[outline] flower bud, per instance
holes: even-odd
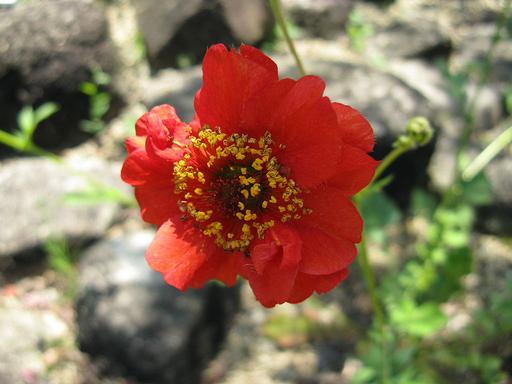
[[[421,146],[427,145],[431,140],[433,136],[433,130],[429,122],[426,118],[421,116],[417,116],[410,119],[406,126],[406,131],[408,136],[414,140],[414,142]]]

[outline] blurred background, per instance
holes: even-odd
[[[426,116],[437,132],[431,144],[404,155],[390,170],[394,177],[382,192],[362,205],[371,258],[382,286],[381,294],[390,315],[390,351],[375,348],[370,302],[357,264],[352,266],[350,277],[335,290],[299,305],[285,305],[269,310],[260,307],[245,284],[228,289],[215,283],[181,295],[147,267],[142,256],[155,231],[141,222],[130,189],[119,180],[125,138],[134,133],[134,121],[147,109],[166,102],[175,106],[183,121],[193,117],[193,98],[201,83],[201,60],[208,45],[220,42],[236,47],[242,42],[260,47],[277,61],[282,77],[299,77],[266,0],[0,0],[0,384],[275,383],[319,384],[380,382],[376,373],[384,354],[391,356],[389,383],[512,383],[512,152],[509,144],[485,167],[485,171],[464,185],[462,203],[451,209],[434,209],[452,182],[458,152],[471,160],[512,123],[512,26],[509,0],[281,0],[289,28],[309,73],[322,76],[327,84],[326,94],[332,99],[356,107],[372,122],[376,135],[375,159],[383,158],[412,116]],[[400,291],[423,289],[423,306],[396,300],[396,280]],[[461,149],[459,138],[468,136]]]

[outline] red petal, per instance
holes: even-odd
[[[255,264],[260,262],[256,260],[264,260],[265,268],[259,273],[247,265],[243,271],[244,275],[248,280],[257,299],[263,306],[270,307],[285,302],[294,284],[295,278],[300,260],[301,245],[301,241],[295,230],[290,227],[284,225],[280,225],[273,228],[266,232],[265,237],[259,244],[255,245],[251,251],[251,258]],[[263,243],[274,244],[273,246],[260,247]]]
[[[300,269],[301,272],[313,275],[326,275],[334,273],[344,269],[353,262],[357,254],[356,248],[354,244],[348,241],[333,237],[325,233],[318,229],[309,227],[303,227],[298,229],[301,238],[303,242],[302,255],[302,261]]]
[[[176,217],[171,221],[167,221],[159,228],[155,238],[146,251],[146,259],[151,268],[161,273],[167,283],[182,291],[189,287],[194,279],[195,275],[214,251],[217,246],[202,235],[195,228],[186,226]]]
[[[335,175],[336,170],[333,166],[338,160],[342,144],[336,124],[336,118],[331,106],[329,99],[324,97],[320,99],[309,108],[304,107],[288,118],[277,123],[283,129],[277,133],[275,128],[271,131],[273,136],[278,144],[284,144],[286,147],[278,157],[279,162],[291,169],[290,177],[296,181],[302,188],[311,188]]]
[[[287,300],[290,303],[298,303],[303,301],[312,295],[313,291],[320,294],[330,291],[349,275],[347,269],[342,270],[328,275],[311,275],[299,272],[295,281],[295,284]]]
[[[148,120],[151,115],[157,116],[160,120],[171,119],[181,121],[177,115],[175,110],[172,106],[165,104],[152,108],[149,112],[144,113],[136,122],[135,126],[136,130],[136,134],[139,136],[143,136],[148,134]]]
[[[240,54],[244,57],[266,68],[270,73],[274,73],[277,77],[278,69],[277,64],[269,57],[264,54],[263,52],[258,49],[251,46],[242,44],[240,47]]]
[[[249,48],[243,48],[243,54],[233,51],[228,51],[224,45],[218,44],[208,49],[203,62],[203,85],[200,91],[196,94],[195,103],[195,109],[202,125],[208,124],[212,127],[221,127],[224,132],[229,134],[240,130],[240,119],[248,99],[258,91],[278,80],[277,67],[271,67],[266,59]]]
[[[138,186],[147,184],[166,185],[172,181],[172,166],[170,166],[166,163],[153,158],[150,158],[144,148],[139,148],[129,154],[123,164],[121,172],[121,178],[127,183],[133,186]]]
[[[304,195],[304,203],[305,207],[313,209],[311,215],[306,215],[302,218],[303,222],[310,226],[315,227],[335,237],[355,243],[360,242],[363,223],[361,218],[353,203],[348,199],[342,191],[336,188],[322,185],[309,193]]]
[[[328,184],[339,189],[347,196],[352,196],[367,186],[372,179],[375,172],[375,169],[379,163],[360,149],[346,144],[342,149],[341,154],[337,167],[336,175],[328,181]]]
[[[160,225],[174,216],[180,213],[179,209],[177,205],[178,197],[174,192],[174,186],[170,181],[168,185],[158,186],[153,185],[136,187],[135,190],[135,196],[141,208],[141,215],[144,221],[154,224]]]
[[[291,177],[303,187],[311,187],[327,179],[333,175],[336,169],[325,164],[336,164],[338,159],[342,142],[342,137],[338,127],[336,116],[329,100],[322,95],[326,84],[319,78],[314,76],[306,76],[297,81],[286,79],[270,85],[255,95],[246,105],[242,121],[243,132],[255,137],[259,137],[266,131],[271,132],[273,139],[277,146],[284,145],[285,149],[278,153],[278,160],[293,171]]]
[[[326,166],[326,164],[336,164],[339,155],[342,142],[336,116],[329,100],[322,96],[326,84],[319,78],[315,76],[306,76],[296,81],[285,79],[271,85],[259,92],[247,103],[242,122],[244,133],[257,137],[267,131],[271,132],[273,139],[277,146],[284,145],[285,149],[278,153],[278,160],[293,171],[291,177],[303,187],[311,187],[331,177],[335,171],[334,167]]]
[[[338,122],[343,134],[343,141],[360,149],[366,152],[372,152],[375,141],[373,130],[368,121],[358,111],[351,107],[340,103],[332,103],[337,116]]]
[[[125,146],[127,153],[131,153],[137,149],[145,147],[146,137],[147,136],[131,136],[133,137],[128,137],[125,141]]]
[[[192,283],[192,287],[197,288],[201,288],[204,284],[210,280],[219,280],[228,286],[232,286],[236,283],[240,268],[240,261],[243,256],[238,252],[226,252],[219,248],[211,255],[210,255],[206,261],[197,272]]]

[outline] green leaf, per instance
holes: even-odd
[[[99,68],[97,68],[93,70],[92,74],[93,82],[98,85],[102,85],[105,86],[111,83],[111,76],[107,73],[103,71]]]
[[[437,205],[437,203],[433,196],[429,194],[425,191],[421,189],[416,189],[412,192],[411,201],[411,211],[413,215],[431,218],[433,215]]]
[[[90,99],[91,105],[90,114],[93,119],[101,119],[106,113],[110,107],[111,96],[107,93],[103,92],[95,95]]]
[[[34,111],[32,106],[24,106],[18,114],[17,119],[18,126],[20,130],[25,138],[30,139],[34,130],[35,130],[37,124]]]
[[[35,121],[36,125],[38,125],[43,121],[47,119],[54,114],[59,110],[59,106],[55,103],[49,102],[47,102],[38,107],[35,111]]]
[[[92,134],[96,134],[104,129],[105,125],[103,121],[93,120],[84,120],[80,122],[80,127],[82,131]]]
[[[396,305],[390,305],[390,316],[392,324],[400,331],[415,337],[424,337],[432,335],[441,329],[445,324],[447,320],[446,316],[444,315],[438,305],[431,303],[426,303],[419,305],[412,300],[408,299],[405,299]]]
[[[385,229],[390,225],[398,223],[401,219],[401,213],[395,203],[382,192],[378,191],[374,191],[362,197],[359,203],[359,207],[365,223],[365,230],[368,236],[375,241],[383,242],[385,238]]]
[[[80,84],[80,91],[86,95],[91,96],[97,95],[98,89],[97,85],[91,82],[84,82]]]
[[[491,187],[484,173],[482,171],[469,181],[462,183],[462,199],[469,204],[477,206],[489,204],[493,201],[493,195]]]

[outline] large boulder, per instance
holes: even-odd
[[[207,47],[215,43],[224,43],[230,45],[244,43],[254,45],[260,43],[272,29],[273,21],[267,2],[263,0],[191,0],[187,1],[173,0],[163,2],[159,0],[134,1],[132,3],[136,10],[137,20],[141,34],[146,45],[148,58],[153,69],[159,69],[171,66],[179,66],[185,63],[196,63],[201,60]]]
[[[419,17],[415,19],[399,20],[393,20],[389,25],[376,27],[375,32],[372,37],[368,40],[366,48],[371,55],[379,54],[386,58],[392,58],[396,57],[407,58],[412,58],[419,57],[431,60],[435,58],[446,57],[451,52],[452,43],[447,32],[442,27],[439,23],[431,20],[426,20]]]
[[[36,133],[35,139],[38,144],[48,147],[61,147],[65,144],[74,144],[87,137],[79,128],[80,121],[89,118],[89,98],[79,91],[81,83],[90,79],[92,70],[99,68],[108,73],[112,73],[116,66],[115,52],[109,38],[107,22],[102,7],[90,1],[82,0],[41,0],[21,3],[0,13],[0,119],[3,129],[12,129],[16,127],[16,115],[25,104],[37,106],[45,102],[56,102],[60,107],[60,111],[43,123]]]
[[[342,33],[351,10],[354,5],[355,1],[351,0],[283,0],[282,4],[291,21],[309,35],[322,38],[331,38]]]
[[[114,203],[102,202],[95,204],[79,204],[66,201],[70,194],[79,193],[91,188],[92,183],[101,182],[108,186],[122,187],[118,174],[120,165],[107,163],[103,161],[78,157],[61,164],[42,158],[26,158],[7,160],[0,162],[0,223],[0,260],[30,253],[34,250],[39,249],[49,237],[62,237],[68,240],[85,240],[103,236],[107,230],[120,215],[120,206]]]
[[[150,270],[144,259],[144,252],[154,235],[152,231],[134,232],[101,242],[86,251],[81,259],[78,301],[76,306],[80,348],[95,358],[104,360],[110,372],[121,373],[126,376],[135,377],[145,383],[199,383],[201,371],[218,350],[238,306],[239,296],[237,288],[225,288],[213,283],[200,290],[193,290],[182,293],[165,283],[160,274]]]

